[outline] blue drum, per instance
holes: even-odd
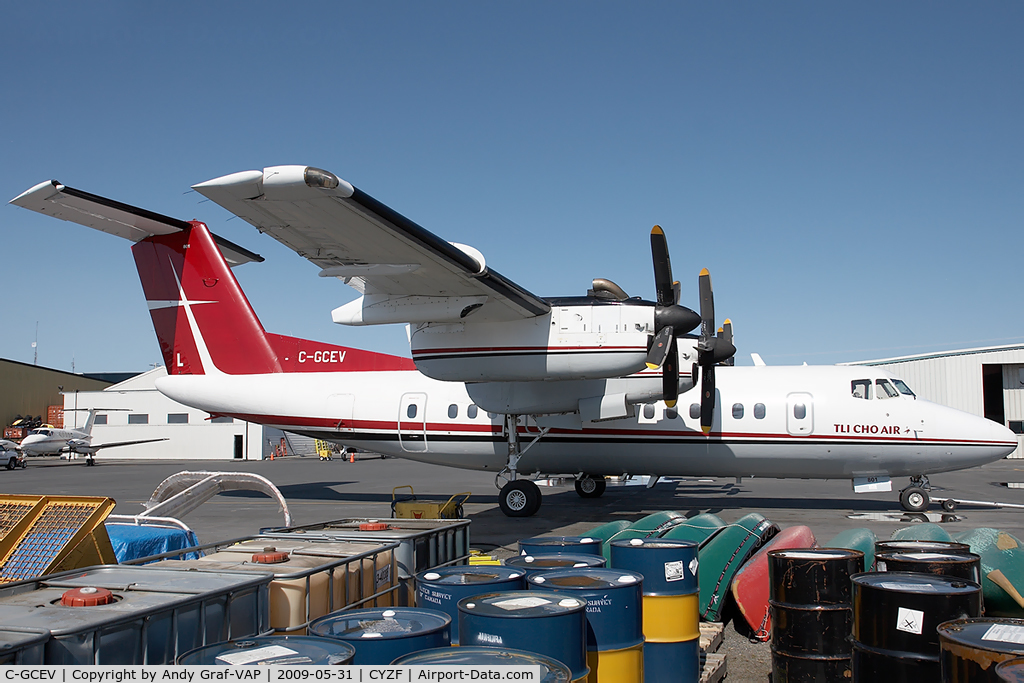
[[[503,566],[455,566],[432,569],[418,574],[416,578],[417,596],[418,607],[441,611],[451,616],[451,640],[453,644],[459,644],[458,627],[458,603],[461,599],[491,592],[523,590],[527,588],[525,579],[527,571],[515,567]]]
[[[175,663],[179,665],[216,665],[237,666],[242,665],[263,666],[267,665],[280,666],[340,665],[351,664],[355,654],[355,647],[341,640],[312,636],[288,636],[270,635],[216,643],[198,648],[180,655]]]
[[[351,665],[387,665],[404,654],[425,649],[450,646],[450,616],[442,612],[424,609],[395,608],[340,611],[321,617],[310,624],[309,632],[314,635],[346,641],[356,649]]]
[[[606,561],[602,555],[584,554],[573,554],[565,553],[561,554],[522,555],[505,559],[504,565],[524,570],[529,574],[571,568],[596,568],[605,567]]]
[[[571,673],[566,665],[549,657],[526,651],[492,647],[463,646],[456,648],[446,648],[422,651],[406,655],[392,662],[393,665],[412,666],[462,666],[466,667],[509,666],[540,666],[540,683],[569,683]]]
[[[611,563],[613,568],[629,570],[643,575],[643,629],[646,641],[644,647],[644,674],[649,681],[700,681],[698,550],[697,543],[681,540],[635,539],[611,541]]]
[[[458,603],[459,617],[460,645],[508,648],[527,651],[553,658],[569,667],[573,681],[585,679],[589,673],[586,654],[586,599],[549,591],[531,590],[527,591],[488,593],[464,599]]]
[[[584,598],[587,602],[587,648],[588,664],[591,670],[590,680],[624,683],[642,683],[644,679],[643,655],[644,637],[642,623],[642,575],[625,570],[580,568],[559,570],[531,575],[528,580],[531,588],[567,593]]]
[[[520,555],[573,554],[585,554],[602,555],[603,542],[601,538],[585,536],[539,536],[519,541]]]

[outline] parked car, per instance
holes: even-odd
[[[7,470],[12,470],[19,466],[25,469],[26,463],[24,456],[14,442],[4,439],[0,439],[0,465],[6,465]]]

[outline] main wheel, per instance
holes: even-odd
[[[501,511],[508,517],[530,517],[540,509],[542,497],[539,489],[534,482],[527,480],[514,480],[503,486],[499,493],[498,500]]]
[[[903,508],[909,512],[923,512],[928,508],[930,501],[928,493],[922,488],[911,486],[901,491],[900,496],[900,502]]]
[[[947,512],[955,512],[957,506],[957,502],[954,499],[948,498],[942,502],[942,509]]]
[[[577,494],[583,498],[598,498],[606,491],[606,480],[604,476],[596,477],[589,475],[585,475],[575,481],[575,489]]]

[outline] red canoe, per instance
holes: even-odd
[[[781,531],[745,563],[735,576],[731,585],[731,592],[739,611],[752,630],[755,638],[763,642],[769,640],[771,629],[769,605],[770,587],[769,583],[768,552],[772,550],[780,550],[817,547],[812,529],[806,526],[792,526]]]

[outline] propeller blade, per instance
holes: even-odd
[[[719,336],[723,343],[724,348],[723,351],[728,353],[728,357],[721,360],[722,365],[734,366],[734,355],[736,351],[733,339],[733,332],[731,320],[726,319],[719,331]],[[716,356],[719,351],[716,347]]]
[[[712,427],[715,402],[715,390],[714,367],[714,363],[706,363],[701,365],[701,391],[700,422],[702,431],[706,435],[710,433]]]
[[[714,318],[715,318],[713,294],[710,273],[705,267],[700,273],[699,278],[700,312],[702,323],[702,327],[701,336],[706,340],[714,336],[715,329]]]
[[[673,282],[673,304],[678,305],[679,300],[681,295],[681,283],[677,280]]]
[[[677,299],[674,292],[671,266],[667,242],[664,232],[660,226],[656,225],[651,230],[651,245],[658,304],[665,306],[673,305]]]
[[[679,382],[677,345],[676,338],[672,335],[667,356],[662,366],[663,380],[663,399],[667,407],[671,408],[675,407],[678,397],[678,386]]]
[[[674,335],[674,331],[672,326],[666,326],[660,330],[653,340],[646,359],[646,364],[649,369],[653,370],[659,368],[664,364],[670,352]]]

